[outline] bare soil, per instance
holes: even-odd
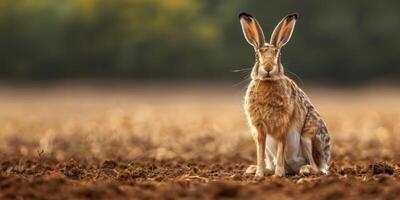
[[[322,199],[326,200],[341,199],[400,199],[400,123],[399,97],[390,92],[379,94],[363,91],[333,91],[329,92],[311,91],[310,95],[326,120],[332,139],[332,161],[329,175],[293,176],[278,178],[268,176],[260,178],[244,174],[245,169],[255,161],[255,147],[247,128],[241,108],[241,94],[227,90],[208,91],[204,97],[205,90],[183,93],[181,88],[166,94],[125,90],[120,91],[63,89],[58,88],[44,91],[20,89],[0,98],[0,120],[3,124],[0,128],[0,199],[281,199]]]

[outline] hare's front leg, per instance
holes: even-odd
[[[281,177],[285,175],[285,150],[286,142],[284,139],[283,141],[279,141],[277,147],[277,161],[275,169],[275,173],[274,176],[276,176]]]
[[[266,133],[264,132],[260,129],[255,129],[253,132],[253,137],[255,141],[257,149],[257,167],[255,176],[263,177],[265,173],[265,162],[266,156],[265,158],[266,139]]]

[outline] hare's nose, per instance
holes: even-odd
[[[271,75],[271,74],[273,70],[272,68],[263,68],[264,73],[268,76]]]
[[[273,67],[265,67],[264,70],[266,73],[269,73],[273,71]]]
[[[273,70],[270,69],[266,70],[267,76],[270,76],[272,71]]]

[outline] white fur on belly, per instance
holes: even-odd
[[[286,166],[290,168],[285,170],[288,172],[298,173],[299,168],[307,163],[305,157],[303,156],[300,139],[301,137],[299,131],[295,130],[289,132],[286,143],[286,147],[285,160]],[[266,148],[268,155],[269,155],[274,166],[276,166],[277,148],[277,142],[274,138],[269,135],[267,135],[266,142]]]

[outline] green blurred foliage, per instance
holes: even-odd
[[[394,0],[386,0],[377,2],[358,0],[349,1],[291,0],[269,1],[219,0],[35,0],[0,0],[0,78],[12,80],[32,80],[73,78],[172,79],[238,79],[245,74],[233,73],[232,70],[252,67],[254,60],[253,50],[244,40],[237,17],[240,12],[245,11],[254,15],[262,25],[267,38],[278,21],[288,13],[298,12],[300,16],[292,40],[283,49],[283,62],[287,70],[295,73],[305,79],[315,79],[342,82],[364,81],[374,79],[396,80],[400,77],[399,58],[400,49],[399,2]]]

